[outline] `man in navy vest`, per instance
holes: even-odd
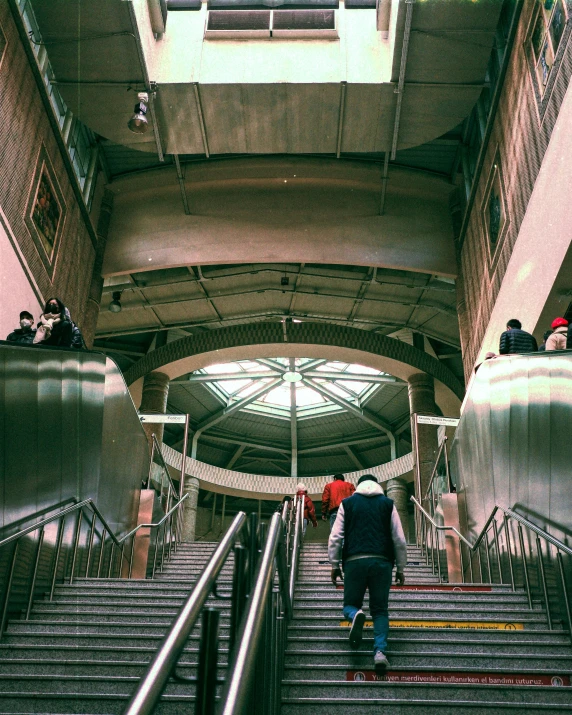
[[[329,540],[328,554],[332,569],[331,577],[334,586],[341,577],[340,560],[344,568],[344,616],[351,622],[350,645],[356,650],[361,643],[365,617],[362,607],[365,593],[369,587],[369,608],[373,619],[374,641],[374,665],[377,673],[384,673],[389,664],[385,653],[389,628],[388,602],[394,564],[396,564],[396,583],[404,585],[404,570],[407,560],[406,542],[400,519],[391,499],[385,497],[382,489],[373,475],[367,474],[360,477],[355,494],[341,502]]]

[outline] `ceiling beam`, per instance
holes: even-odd
[[[241,456],[246,446],[247,445],[241,444],[243,445],[239,445],[226,465],[226,469],[231,470],[235,464]]]
[[[282,381],[278,377],[269,383],[262,386],[250,395],[229,405],[215,414],[205,420],[198,425],[193,436],[191,452],[191,457],[196,459],[199,436],[206,430],[223,420],[231,414],[243,408],[258,399],[278,385]]]
[[[364,469],[364,468],[360,461],[357,457],[355,453],[349,445],[344,445],[344,449],[358,470],[360,470]]]
[[[288,372],[289,368],[274,360],[265,358],[257,358],[253,361],[262,365],[266,365],[276,372],[281,373]]]
[[[386,433],[390,441],[391,449],[391,459],[395,459],[396,451],[396,441],[390,424],[380,418],[366,409],[358,407],[348,400],[343,398],[324,387],[311,378],[302,378],[305,383],[336,404],[382,431]]]
[[[173,154],[174,161],[176,169],[177,178],[179,183],[184,212],[187,215],[191,215],[186,190],[184,178],[184,172],[181,167],[178,154]]]
[[[368,297],[360,300],[378,304],[398,305],[408,307],[430,307],[449,316],[457,316],[456,306],[448,305],[433,299],[427,299],[420,303],[418,299],[407,299],[403,298],[395,299]],[[122,311],[134,311],[144,307],[174,305],[182,303],[189,303],[207,301],[218,315],[218,312],[207,292],[203,289],[203,297],[187,297],[183,300],[167,300],[157,301],[152,304],[145,299],[146,306],[134,304],[124,307]],[[339,293],[322,291],[302,290],[298,288],[295,294],[311,297],[342,299],[349,301],[356,301],[358,296]],[[284,290],[277,286],[276,288],[253,289],[241,291],[224,292],[217,294],[217,298],[240,297],[248,295],[257,295],[271,293],[283,294]],[[339,319],[352,323],[355,318],[349,319],[344,317]],[[416,286],[416,290],[424,291],[424,286]],[[140,289],[133,284],[134,289],[140,293]],[[202,285],[202,281],[197,281],[198,285]],[[285,317],[297,317],[296,315]],[[150,288],[155,286],[145,286]]]
[[[96,334],[96,339],[110,338],[122,336],[126,336],[152,332],[162,329],[195,330],[204,330],[214,328],[227,327],[260,319],[275,320],[281,320],[288,316],[274,310],[257,313],[240,314],[221,320],[212,320],[196,322],[183,321],[178,323],[166,324],[161,329],[156,325],[134,328],[120,328],[111,332],[103,331]],[[406,321],[394,321],[390,323],[360,318],[354,321],[354,326],[360,324],[366,329],[370,328],[373,332],[382,331],[382,334],[387,335],[403,328],[408,327],[454,348],[458,348],[460,343],[447,336],[439,335],[429,330],[424,326],[406,325]],[[329,315],[310,313],[299,314],[300,320],[315,320],[329,324],[342,325],[349,325],[345,318],[333,318]]]
[[[182,381],[207,383],[210,382],[252,379],[276,378],[280,375],[275,371],[273,372],[263,372],[251,373],[247,372],[233,373],[220,373],[198,374],[194,373],[190,375]]]
[[[299,450],[299,455],[322,451],[328,451],[336,449],[343,449],[347,446],[363,444],[370,442],[383,442],[383,446],[388,440],[385,434],[379,433],[377,435],[363,438],[358,438],[351,440],[344,440],[337,442],[333,442],[317,445],[313,447],[309,447]]]

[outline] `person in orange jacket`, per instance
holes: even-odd
[[[302,482],[297,485],[297,490],[296,495],[299,497],[304,497],[304,525],[303,532],[305,536],[308,521],[311,521],[314,528],[318,526],[316,517],[315,508],[312,500],[308,495],[306,487]]]
[[[332,529],[342,500],[353,495],[355,488],[353,484],[346,482],[343,474],[334,474],[333,481],[325,485],[322,497],[322,520],[330,519],[330,530]]]

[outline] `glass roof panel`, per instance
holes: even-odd
[[[314,378],[325,390],[354,404],[362,397],[369,397],[382,387],[383,383],[375,383],[364,380],[344,380],[344,375],[384,375],[381,371],[360,365],[334,361],[329,361],[312,368],[311,364],[317,361],[312,358],[295,358],[296,371],[302,370],[306,365],[320,373],[324,373],[324,377]],[[272,372],[272,366],[252,359],[237,362],[212,365],[196,372],[202,374],[227,376],[231,374],[244,374],[244,379],[233,380],[223,379],[202,383],[209,389],[233,402],[247,398],[270,382],[271,378],[249,378],[248,373]],[[296,394],[296,404],[299,417],[306,418],[323,414],[325,409],[329,412],[342,412],[344,407],[312,388],[311,384],[301,381],[295,382]],[[285,381],[257,399],[244,406],[245,410],[260,412],[284,418],[289,416],[290,408],[290,382]],[[290,372],[290,358],[275,358],[271,361],[276,363],[276,376],[280,375],[280,367]]]

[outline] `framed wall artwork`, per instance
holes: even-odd
[[[66,209],[62,193],[46,149],[42,146],[38,158],[25,215],[25,222],[51,280],[56,259],[65,220]]]
[[[492,275],[494,271],[500,254],[500,248],[506,235],[509,225],[509,221],[500,154],[497,148],[491,167],[481,207],[481,217],[484,234],[486,238],[486,247],[488,258],[489,270]]]

